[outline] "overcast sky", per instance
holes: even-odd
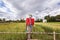
[[[13,19],[15,19],[26,18],[28,14],[32,14],[34,18],[42,18],[47,15],[54,16],[60,14],[60,0],[0,0],[0,18]]]

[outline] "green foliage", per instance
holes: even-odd
[[[56,19],[60,19],[60,15],[58,15],[57,14]]]
[[[48,22],[55,22],[59,20],[56,20],[56,19],[60,19],[60,15],[57,15],[57,16],[50,16],[48,15],[48,16],[45,16],[45,19],[47,19]],[[60,21],[60,20],[59,21]]]
[[[3,20],[1,19],[0,19],[1,22]]]

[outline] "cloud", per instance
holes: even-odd
[[[3,3],[2,4],[0,3],[0,5],[1,7],[0,7],[0,18],[6,18],[6,19],[15,19],[16,17],[17,12],[16,9],[11,4],[5,0],[5,1],[2,0]],[[4,3],[4,5],[3,4]],[[1,1],[0,1],[1,2]]]
[[[5,3],[6,5],[6,8],[5,9],[4,8],[1,9],[1,8],[0,9],[1,11],[5,12],[5,13],[0,14],[1,15],[3,16],[6,13],[6,14],[8,14],[8,15],[6,15],[6,18],[9,18],[12,19],[15,18],[15,19],[26,18],[26,15],[31,14],[36,18],[36,17],[41,18],[47,15],[51,14],[50,15],[57,15],[58,13],[54,14],[55,12],[54,11],[59,12],[57,11],[58,10],[60,9],[60,0],[4,0]],[[36,12],[37,10],[38,12]],[[8,10],[8,9],[10,9]],[[4,10],[6,10],[4,11]],[[8,16],[9,15],[9,17]],[[10,16],[10,15],[12,15]],[[13,16],[11,17],[11,16]],[[12,18],[12,17],[14,17]],[[6,9],[7,8],[7,9]],[[9,10],[10,10],[10,11]],[[6,12],[5,11],[6,11]],[[8,11],[9,11],[9,12]],[[60,12],[59,13],[60,13]],[[52,14],[53,13],[53,14]]]

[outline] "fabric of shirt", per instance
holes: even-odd
[[[34,18],[26,18],[26,25],[34,25]]]

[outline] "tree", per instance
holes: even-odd
[[[48,22],[55,22],[56,20],[55,16],[51,16],[47,15],[49,16],[45,16],[45,20],[46,18]]]
[[[55,22],[56,20],[57,19],[53,16],[51,16],[50,19],[51,22]]]
[[[48,15],[49,16],[45,16],[45,20],[46,18],[49,23],[50,21],[50,16]]]
[[[2,22],[2,19],[0,19],[0,22]]]
[[[19,21],[21,22],[25,22],[24,18]]]
[[[60,19],[60,15],[58,15],[57,14],[56,19]]]
[[[60,22],[60,15],[58,15],[54,18],[56,18],[56,21]]]
[[[5,22],[5,18],[3,18],[3,22]]]

